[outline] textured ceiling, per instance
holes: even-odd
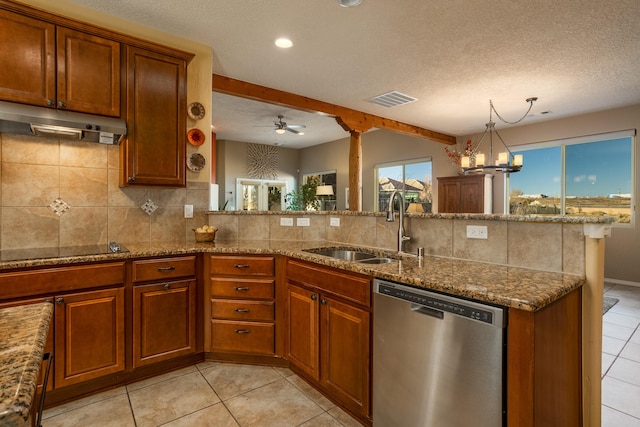
[[[537,96],[539,100],[523,123],[531,123],[640,103],[640,1],[636,0],[528,0],[364,0],[359,7],[342,8],[333,0],[72,0],[72,2],[211,46],[214,54],[214,73],[290,92],[457,136],[482,131],[488,118],[490,98],[504,119],[515,120],[527,110],[526,97]],[[311,140],[316,121],[320,127],[325,122],[333,129],[311,144],[348,136],[328,118],[247,101],[241,102],[214,93],[213,119],[219,138],[271,143],[276,141],[268,129],[252,127],[271,124],[281,113],[287,122],[307,124],[306,140]],[[418,102],[390,109],[367,102],[369,98],[394,90],[416,97]],[[295,46],[286,50],[276,48],[272,41],[281,36],[291,37]],[[293,146],[296,135],[288,134],[283,144]],[[250,132],[242,137],[236,131]]]

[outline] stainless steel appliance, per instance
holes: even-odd
[[[506,322],[505,309],[388,281],[376,279],[374,283],[373,376],[373,427],[498,427],[506,425],[504,373],[506,335],[504,329]]]

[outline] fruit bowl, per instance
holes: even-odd
[[[197,243],[208,242],[213,242],[215,239],[215,235],[217,231],[217,228],[208,226],[203,228],[193,229],[195,235],[195,239]]]

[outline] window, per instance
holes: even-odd
[[[260,210],[277,211],[284,210],[285,206],[285,196],[287,188],[287,183],[283,181],[264,180],[246,178],[248,179],[238,178],[237,183],[238,205],[237,210]]]
[[[526,215],[615,216],[619,223],[633,223],[635,138],[632,132],[619,133],[515,147],[511,152],[524,155],[524,165],[521,171],[510,175],[508,182],[508,204],[510,214]]]
[[[408,161],[376,165],[374,170],[376,186],[375,197],[375,206],[377,211],[387,211],[389,204],[389,200],[392,193],[397,190],[403,191],[405,204],[405,210],[412,212],[431,212],[432,202],[432,163],[430,158],[426,159],[419,159]]]

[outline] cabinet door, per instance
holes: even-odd
[[[56,389],[117,372],[123,371],[125,366],[124,331],[124,288],[111,289],[78,293],[55,297],[55,385]]]
[[[127,116],[128,132],[126,141],[121,145],[123,163],[121,181],[121,185],[154,185],[184,187],[186,183],[185,173],[186,163],[186,61],[134,47],[127,47]]]
[[[8,101],[44,106],[53,106],[56,94],[55,79],[56,66],[55,61],[55,25],[4,10],[0,10],[0,63],[2,67],[0,74],[0,99]]]
[[[467,180],[460,181],[460,201],[459,199],[460,208],[459,212],[468,213],[484,213],[484,199],[483,184],[484,186],[483,176],[478,176],[479,179]]]
[[[134,291],[133,352],[134,368],[180,356],[194,353],[196,344],[195,328],[196,292],[196,284],[194,280],[135,286]]]
[[[438,192],[438,213],[452,213],[459,212],[459,182],[455,181],[439,181]]]
[[[57,27],[57,107],[62,109],[116,117],[120,117],[120,96],[121,92],[120,77],[120,43],[110,40],[61,27]]]
[[[286,356],[290,363],[305,372],[313,378],[319,381],[319,298],[317,293],[289,283],[287,290],[287,323],[288,323],[285,348]]]
[[[369,415],[370,363],[370,316],[369,312],[321,295],[321,329],[320,334],[322,342],[321,347],[321,382],[331,395],[347,407],[365,416]]]

